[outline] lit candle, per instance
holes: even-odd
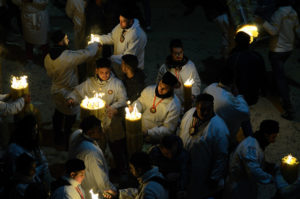
[[[88,192],[91,194],[91,198],[94,199],[99,199],[99,194],[97,194],[99,193],[95,194],[92,189]]]
[[[143,143],[143,136],[142,131],[141,118],[142,114],[137,110],[136,104],[135,104],[132,112],[130,112],[128,107],[125,108],[126,115],[125,117],[126,133],[127,147],[128,157],[129,157],[134,153],[140,151],[141,151]]]
[[[239,32],[244,32],[250,36],[250,43],[252,43],[254,39],[255,38],[259,36],[257,35],[259,35],[257,26],[253,25],[245,25],[241,26],[236,32],[238,33]]]
[[[90,41],[89,39],[88,44],[90,44],[96,42],[100,43],[100,37],[98,35],[92,34],[90,36]]]
[[[194,81],[191,77],[185,81],[184,84],[184,110],[185,112],[191,108],[192,102],[192,86],[194,82]]]
[[[81,108],[81,117],[82,119],[90,115],[93,115],[102,121],[105,117],[105,101],[102,99],[103,93],[96,93],[93,97],[89,98],[86,95],[85,97],[81,102],[80,106]]]
[[[289,155],[282,158],[281,165],[281,171],[282,175],[286,181],[290,184],[291,184],[296,181],[298,177],[298,173],[299,163],[297,159],[290,154]]]
[[[25,94],[29,94],[29,89],[27,80],[27,76],[24,76],[26,75],[18,77],[12,76],[11,83],[11,95],[12,99],[16,99],[21,97]]]

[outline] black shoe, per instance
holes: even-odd
[[[281,114],[281,117],[287,120],[291,120],[290,121],[294,120],[294,113],[292,112],[286,111],[285,113]]]

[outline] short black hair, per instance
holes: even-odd
[[[212,102],[213,104],[214,98],[212,95],[205,93],[201,93],[203,94],[199,94],[196,98],[196,102],[197,106],[200,102],[206,101],[207,102]]]
[[[169,48],[171,52],[173,48],[182,48],[183,50],[183,45],[181,40],[179,39],[174,39],[170,41]]]
[[[167,135],[162,138],[161,143],[160,145],[165,148],[167,149],[171,149],[174,145],[174,144],[178,144],[178,140],[181,139],[177,136],[172,134],[171,135]]]
[[[91,129],[98,126],[99,127],[101,127],[101,121],[93,115],[92,115],[85,117],[82,121],[80,125],[80,127],[82,130],[84,134],[88,132]]]
[[[260,125],[260,127],[259,132],[261,133],[270,134],[279,133],[279,123],[277,121],[273,120],[263,120]]]
[[[242,31],[241,31],[236,34],[234,39],[236,43],[236,46],[244,48],[246,48],[250,46],[250,39],[251,39],[250,35],[249,35],[246,33]]]
[[[148,154],[144,152],[135,152],[131,157],[129,162],[135,167],[135,169],[139,170],[143,173],[142,174],[151,169],[152,168],[150,158]]]
[[[122,56],[122,60],[129,66],[130,66],[133,71],[136,71],[138,67],[138,61],[137,56],[129,54],[124,55]]]
[[[96,61],[96,68],[107,68],[111,69],[111,61],[109,59],[105,58],[100,58],[100,59]]]
[[[120,16],[121,16],[129,20],[133,20],[135,17],[134,10],[132,8],[134,5],[134,3],[130,3],[129,4],[125,4],[121,5],[123,6],[121,10],[120,11]]]
[[[65,167],[66,174],[70,174],[72,172],[77,172],[85,169],[85,166],[84,161],[80,160],[81,159],[73,158],[75,159],[71,159],[66,162]]]

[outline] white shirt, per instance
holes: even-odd
[[[51,199],[82,199],[80,193],[85,199],[85,193],[80,184],[75,180],[71,178],[68,178],[64,176],[63,178],[71,184],[69,185],[62,186],[55,190],[55,191],[51,197]],[[77,190],[78,188],[80,191],[80,192]]]
[[[3,100],[9,95],[7,94],[0,94],[0,121],[1,123],[1,118],[8,115],[12,115],[17,113],[23,109],[25,104],[24,99],[23,97],[20,98],[12,102],[5,102],[1,100]]]

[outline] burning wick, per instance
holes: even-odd
[[[88,41],[88,45],[89,44],[96,42],[99,42],[100,44],[100,40],[99,36],[95,35],[96,34],[91,34],[90,39],[90,41]]]
[[[237,34],[239,32],[243,32],[249,35],[250,37],[250,42],[248,43],[252,43],[254,39],[255,38],[259,36],[257,35],[259,35],[257,26],[253,25],[245,25],[243,26],[237,30]]]
[[[12,76],[11,85],[12,88],[17,89],[23,89],[27,87],[28,87],[27,77],[25,74],[24,76],[18,77]]]
[[[136,105],[137,104],[135,104],[132,112],[130,112],[128,107],[125,108],[126,114],[126,119],[130,120],[132,121],[137,120],[141,118],[141,114],[142,113],[138,112]]]
[[[296,164],[297,163],[297,159],[290,154],[289,155],[284,157],[283,160],[284,162],[290,165]]]
[[[131,101],[129,99],[126,103],[128,104],[126,105],[130,105],[131,103]]]
[[[184,82],[184,86],[192,86],[194,83],[194,81],[191,77]]]
[[[86,108],[90,110],[96,110],[104,107],[105,106],[105,102],[101,99],[104,94],[105,93],[97,93],[93,96],[95,97],[89,98],[86,96],[85,97],[82,101],[81,103],[81,107]]]
[[[92,198],[93,199],[98,199],[99,198],[99,194],[97,194],[99,193],[95,194],[92,189],[88,192],[91,194]]]

